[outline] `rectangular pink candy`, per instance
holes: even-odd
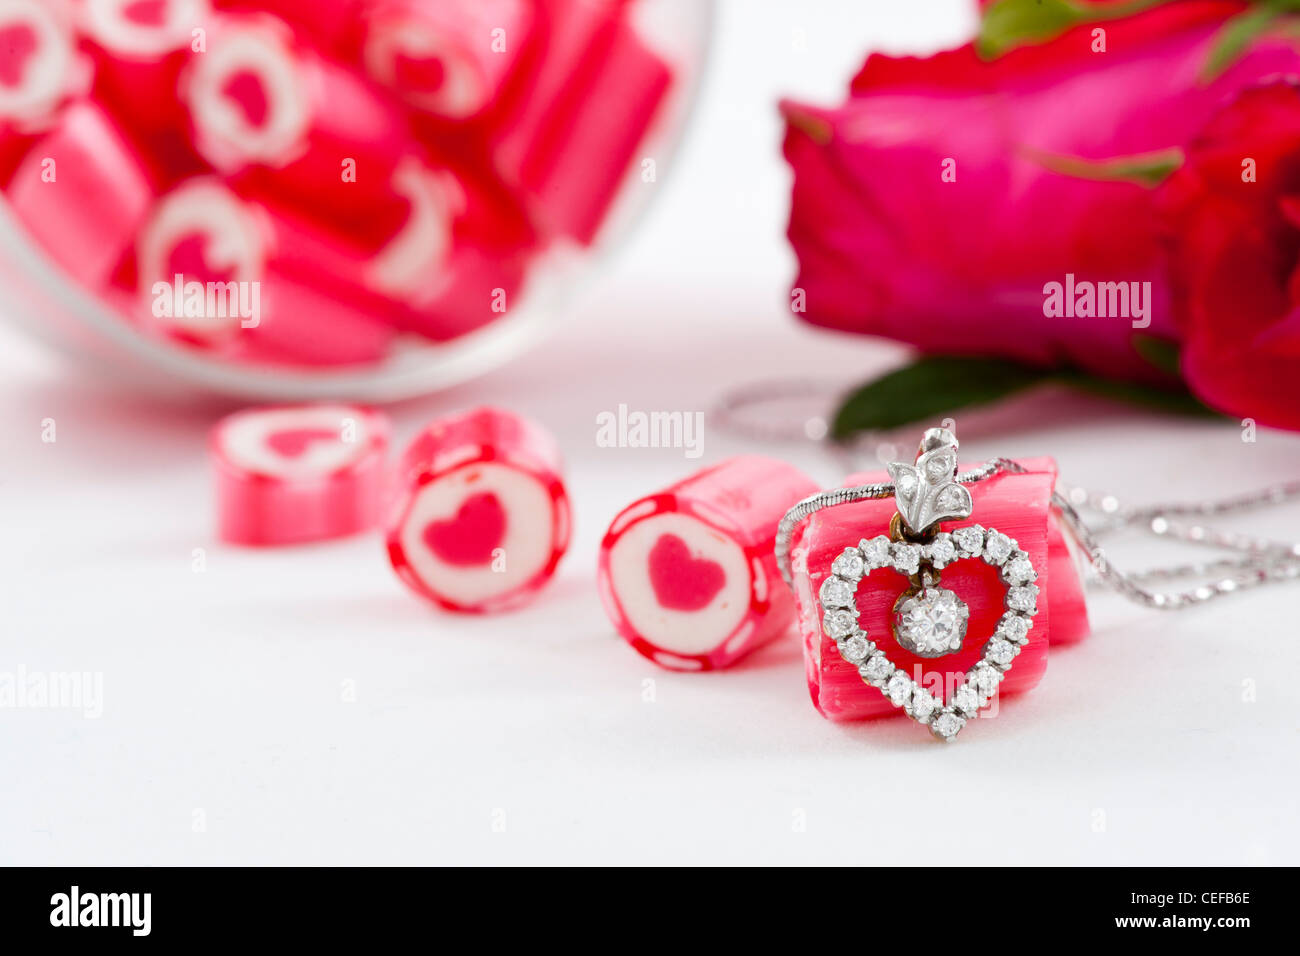
[[[377,315],[363,311],[315,286],[297,281],[275,270],[268,270],[261,287],[263,315],[257,327],[240,330],[244,357],[258,361],[327,366],[360,365],[378,362],[387,356],[397,333]]]
[[[516,77],[520,90],[502,118],[494,142],[494,160],[503,178],[528,199],[534,220],[544,232],[557,233],[591,243],[671,85],[672,75],[667,65],[641,42],[621,5],[541,1],[544,51]]]
[[[413,332],[433,341],[450,341],[502,319],[520,302],[523,295],[528,257],[526,252],[493,252],[467,245],[453,250],[445,266],[445,274],[434,287],[436,291],[430,300],[411,305],[396,314],[394,320],[399,328]]]
[[[133,245],[134,238],[156,194],[138,157],[121,134],[113,119],[93,102],[84,101],[71,105],[62,113],[56,126],[30,149],[12,178],[7,191],[13,211],[29,232],[72,278],[93,289],[107,284],[116,266]]]
[[[264,204],[272,234],[272,268],[304,285],[310,285],[384,324],[437,341],[453,339],[502,318],[517,302],[524,280],[527,252],[518,241],[523,226],[517,223],[497,223],[498,207],[471,182],[457,179],[449,169],[436,172],[449,179],[461,201],[446,210],[450,218],[443,222],[437,209],[425,208],[378,244],[363,246],[351,236],[321,226],[282,206]],[[395,250],[416,254],[417,265],[421,248],[428,253],[427,262],[414,269],[398,270],[385,279],[378,265]],[[394,283],[404,270],[410,279]]]
[[[1036,686],[1046,669],[1049,642],[1076,641],[1089,631],[1081,583],[1049,503],[1058,470],[1050,458],[1021,460],[1028,474],[1004,474],[970,485],[975,507],[970,519],[941,525],[945,531],[972,524],[996,529],[1016,540],[1038,571],[1038,609],[1027,641],[1002,683],[1000,693],[1016,693]],[[800,629],[803,636],[807,679],[814,706],[830,720],[851,720],[901,713],[879,690],[865,683],[854,666],[841,657],[834,641],[823,632],[818,592],[838,554],[862,540],[886,533],[897,506],[893,498],[846,503],[814,513],[796,533],[792,551]],[[859,625],[899,668],[916,677],[918,667],[925,683],[939,678],[948,695],[977,659],[1003,612],[1005,588],[996,570],[978,559],[964,559],[942,569],[942,586],[957,592],[970,608],[967,636],[961,651],[941,658],[924,659],[908,653],[896,644],[890,626],[894,602],[908,585],[907,579],[891,569],[874,570],[858,589]],[[884,472],[849,476],[845,486],[888,481]]]

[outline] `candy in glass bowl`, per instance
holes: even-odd
[[[653,196],[684,126],[705,53],[711,8],[695,0],[0,0],[0,281],[7,317],[122,378],[254,397],[392,399],[434,390],[500,364],[555,321],[565,302]]]

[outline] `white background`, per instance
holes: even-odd
[[[1268,589],[1188,612],[1161,615],[1096,593],[1088,642],[1053,654],[1045,681],[945,747],[905,719],[835,726],[811,708],[793,636],[726,672],[684,676],[655,669],[615,637],[596,598],[593,569],[603,527],[622,505],[697,468],[677,450],[598,449],[594,417],[614,408],[706,410],[725,388],[772,376],[819,376],[843,386],[900,360],[896,347],[809,331],[783,310],[794,264],[783,237],[790,178],[779,156],[778,96],[835,102],[866,49],[921,52],[965,39],[974,21],[967,2],[732,2],[722,4],[714,60],[691,136],[642,229],[550,341],[522,360],[448,394],[395,409],[401,439],[441,411],[489,400],[532,414],[562,437],[576,509],[576,539],[556,581],[534,606],[504,618],[459,619],[419,603],[391,574],[377,536],[296,550],[240,551],[215,542],[204,435],[220,408],[114,394],[9,331],[0,331],[0,671],[102,671],[103,715],[95,720],[69,710],[0,709],[0,861],[11,863],[465,863],[543,862],[1060,863],[1296,863],[1297,585]],[[1053,453],[1067,478],[1138,501],[1220,494],[1296,476],[1300,441],[1274,432],[1245,445],[1235,424],[1190,423],[1050,394],[961,423],[968,457]],[[813,447],[757,447],[708,430],[704,462],[749,449],[787,456],[829,485],[839,477],[836,463]],[[1137,540],[1116,542],[1125,567],[1164,557]],[[1251,526],[1300,539],[1295,510]],[[57,419],[57,443],[40,442],[44,418]],[[191,571],[193,549],[206,548],[207,572]]]

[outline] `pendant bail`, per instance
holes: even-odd
[[[908,533],[918,539],[933,533],[940,521],[969,518],[973,509],[970,491],[956,480],[958,442],[952,431],[944,428],[932,428],[925,432],[919,446],[914,465],[896,461],[887,465],[894,488],[898,512]]]

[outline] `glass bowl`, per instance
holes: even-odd
[[[5,295],[5,314],[31,333],[128,386],[224,394],[252,400],[286,401],[328,399],[384,402],[433,392],[487,371],[518,355],[556,323],[575,293],[633,228],[653,197],[683,135],[705,62],[713,17],[712,0],[629,0],[623,5],[629,29],[666,66],[671,79],[656,102],[651,120],[629,141],[626,131],[616,161],[621,171],[613,199],[603,206],[599,221],[583,238],[549,233],[529,255],[525,276],[507,311],[478,328],[440,342],[402,331],[380,357],[365,361],[321,364],[234,355],[168,328],[160,330],[143,315],[149,306],[138,264],[130,293],[90,287],[75,264],[58,261],[62,245],[82,246],[99,238],[64,234],[45,210],[39,179],[42,137],[51,135],[49,119],[23,126],[6,114],[4,91],[0,88],[0,143],[21,141],[26,156],[6,162],[4,199],[0,203],[0,285]],[[135,41],[128,29],[125,40],[104,36],[105,25],[86,23],[98,5],[110,20],[131,4],[126,0],[84,0],[84,7],[71,7],[65,27],[74,39],[77,58],[99,69],[107,56],[110,69],[128,78],[129,102],[138,96],[140,110],[165,111],[180,100],[196,111],[194,85],[159,90],[146,85],[158,74],[147,69],[156,56],[151,49],[125,55],[111,46]],[[618,77],[598,73],[585,81],[591,97],[574,102],[570,89],[584,86],[567,74],[552,96],[570,96],[569,110],[589,109],[584,142],[606,142],[589,132],[616,117],[618,96],[601,98],[602,87],[619,93]],[[422,134],[444,155],[439,137],[481,120],[427,114],[406,89],[383,88],[405,114],[414,113]],[[544,95],[546,61],[565,39],[558,28],[536,43],[537,73],[524,73],[530,62],[523,53],[501,85],[529,83],[525,98]],[[620,7],[605,0],[487,0],[487,4],[525,5],[533,18],[595,14]],[[264,18],[306,5],[294,0],[210,0],[217,16]],[[419,8],[429,0],[319,0],[311,8],[349,6],[366,16],[402,5]],[[98,73],[64,97],[56,110],[66,112],[70,103],[98,102],[103,87],[113,89]],[[371,48],[359,42],[356,56],[345,65],[375,87],[376,62],[367,59]],[[188,48],[166,54],[172,57],[212,57],[223,41],[215,29],[207,49],[197,52]],[[170,0],[179,17],[209,8],[209,0]],[[532,230],[533,205],[545,206],[545,190],[517,200]],[[225,182],[220,158],[190,177]],[[493,145],[486,156],[479,156],[460,168],[500,164]],[[142,258],[138,233],[126,256]],[[46,12],[52,0],[29,0]],[[107,194],[119,187],[115,181],[102,182]],[[455,63],[455,53],[446,53],[447,64]],[[58,173],[76,178],[78,169]],[[186,134],[199,139],[192,124]],[[170,181],[160,193],[176,188]],[[36,13],[33,25],[47,16]],[[116,266],[114,282],[124,272]],[[329,297],[328,288],[314,291]]]

